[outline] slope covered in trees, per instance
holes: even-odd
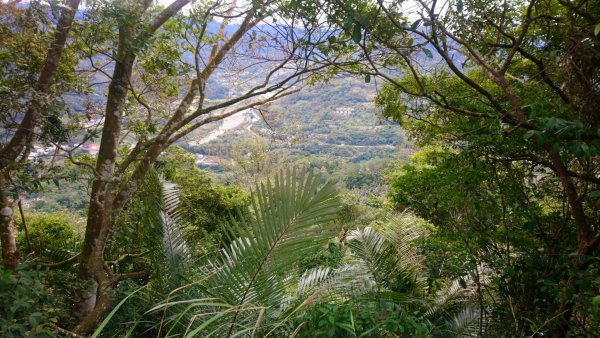
[[[600,3],[591,0],[449,1],[306,0],[256,1],[17,1],[0,1],[0,250],[0,336],[113,337],[596,337],[600,329],[600,118],[599,113]]]

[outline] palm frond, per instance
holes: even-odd
[[[481,313],[478,307],[473,305],[469,305],[464,307],[458,312],[453,315],[450,319],[445,322],[444,331],[449,335],[451,334],[456,337],[479,337],[479,330],[481,315]]]
[[[419,256],[412,246],[409,240],[415,239],[411,236],[405,235],[400,224],[396,227],[392,227],[381,230],[382,234],[369,226],[361,230],[353,230],[348,237],[348,244],[353,254],[365,262],[379,288],[394,291],[411,293],[417,290],[420,282],[417,273],[420,261]]]
[[[350,231],[346,239],[351,253],[345,257],[346,263],[342,267],[335,269],[321,267],[309,270],[300,278],[296,291],[297,297],[316,294],[345,298],[354,296],[378,293],[387,297],[396,298],[411,302],[416,300],[408,294],[420,291],[422,279],[421,275],[422,259],[413,245],[413,241],[424,236],[425,232],[420,225],[421,220],[409,213],[403,213],[383,223],[377,229],[370,227]]]
[[[204,319],[201,324],[189,330],[186,336],[214,334],[218,336],[231,336],[241,332],[256,331],[265,322],[281,313],[283,304],[289,301],[288,292],[299,281],[293,268],[300,259],[320,249],[335,235],[335,231],[330,224],[337,216],[340,206],[335,190],[329,182],[321,186],[321,176],[300,170],[281,172],[272,180],[256,186],[250,212],[238,212],[237,217],[230,216],[223,226],[224,232],[230,243],[224,247],[218,255],[202,268],[209,276],[200,285],[208,296],[216,298],[222,303],[229,305],[227,313],[215,308],[207,307],[196,309],[194,316],[198,317],[211,311],[220,318],[214,325],[205,325],[209,319]],[[228,325],[222,325],[225,318]]]
[[[414,243],[418,239],[423,238],[427,236],[427,232],[421,224],[423,220],[408,212],[404,212],[393,217],[377,230],[385,240],[395,249],[397,256],[401,257],[399,263],[404,270],[412,270],[419,278],[421,273],[421,269],[423,265],[423,258],[416,249]]]
[[[161,175],[158,178],[161,186],[162,204],[160,211],[160,217],[162,228],[163,247],[166,261],[169,273],[177,278],[182,275],[185,270],[186,264],[190,264],[191,256],[182,234],[180,227],[181,221],[181,210],[179,207],[179,190],[177,185],[164,179]]]
[[[306,271],[301,277],[298,282],[296,290],[296,297],[300,300],[310,298],[313,303],[319,301],[335,298],[348,298],[354,296],[376,291],[376,284],[367,266],[361,261],[349,263],[335,269],[324,267],[319,267]],[[315,299],[318,294],[319,299]]]
[[[290,268],[297,260],[321,248],[333,235],[332,229],[322,225],[335,219],[339,206],[334,189],[330,183],[320,188],[320,177],[311,172],[298,174],[294,172],[281,173],[275,177],[274,185],[269,181],[256,187],[252,209],[254,217],[248,217],[240,213],[241,224],[232,218],[227,223],[225,228],[231,238],[236,238],[230,245],[222,250],[222,254],[214,263],[221,270],[213,278],[213,289],[222,291],[221,296],[227,295],[233,303],[241,304],[253,301],[261,292],[260,286],[273,286],[269,279]],[[235,283],[241,286],[238,290],[228,287]]]
[[[296,292],[298,296],[305,294],[311,290],[322,285],[326,281],[330,279],[333,273],[333,269],[328,267],[317,267],[306,271],[300,278],[297,285]]]
[[[179,190],[176,184],[168,181],[158,172],[151,170],[146,175],[136,197],[139,218],[131,221],[137,223],[138,228],[136,236],[146,247],[148,258],[153,267],[153,279],[159,279],[164,291],[178,287],[185,282],[184,275],[189,275],[188,271],[192,260],[181,230],[183,222],[183,211],[179,202]]]
[[[424,317],[428,319],[432,325],[434,332],[438,335],[456,337],[476,337],[480,336],[480,329],[484,331],[488,319],[487,312],[484,307],[483,313],[480,304],[485,299],[480,299],[477,293],[478,287],[478,283],[482,286],[489,284],[491,280],[490,276],[491,271],[483,265],[477,266],[478,274],[474,271],[454,280],[445,288],[437,292],[435,297],[428,310],[424,313]]]
[[[449,286],[446,287],[437,292],[432,304],[425,314],[426,317],[431,318],[440,318],[445,311],[447,313],[457,308],[457,303],[469,303],[476,297],[477,287],[476,273],[472,270],[471,272],[459,278],[452,280]],[[483,286],[489,284],[491,280],[490,275],[491,271],[483,266],[478,266],[480,279],[479,283]]]

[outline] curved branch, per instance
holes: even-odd
[[[73,263],[77,261],[82,253],[79,253],[65,260],[60,262],[54,263],[40,264],[44,268],[51,269],[55,269],[63,267]]]

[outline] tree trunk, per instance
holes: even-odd
[[[7,197],[4,176],[0,172],[0,241],[2,253],[2,260],[4,268],[8,270],[15,270],[18,263],[18,258],[15,235],[14,222],[13,216],[15,203],[10,201],[8,195]]]
[[[73,329],[76,333],[84,335],[92,331],[109,310],[112,302],[108,291],[124,276],[112,276],[103,259],[103,252],[111,229],[114,216],[120,209],[119,202],[127,199],[115,199],[124,174],[115,169],[120,137],[123,113],[129,87],[135,57],[143,41],[191,0],[176,0],[150,22],[149,29],[137,37],[135,25],[130,21],[119,25],[119,36],[117,56],[111,82],[109,86],[105,114],[105,118],[95,170],[97,175],[92,186],[85,236],[80,258],[78,277],[84,286],[76,292],[75,310],[79,318],[79,324]],[[123,10],[138,14],[145,11],[151,5],[152,0],[123,4]],[[137,278],[149,273],[131,273],[129,278]]]
[[[559,181],[567,200],[576,227],[577,247],[577,254],[576,260],[573,264],[573,271],[586,271],[588,264],[581,264],[579,261],[580,256],[588,254],[588,245],[590,241],[590,232],[582,202],[580,198],[576,186],[570,176],[569,171],[559,152],[555,151],[551,143],[547,140],[544,145],[554,171]],[[556,321],[556,325],[552,332],[553,338],[567,337],[569,331],[571,319],[574,311],[574,304],[571,299],[566,298],[566,291],[561,297],[559,309],[554,317]],[[522,123],[528,123],[528,118],[521,108],[521,102],[512,91],[502,76],[497,78],[496,81],[504,91],[509,102],[514,110],[518,121]],[[575,287],[568,273],[565,288]]]
[[[69,0],[63,10],[56,26],[53,40],[46,54],[46,59],[35,86],[36,94],[46,93],[50,86],[50,82],[58,67],[68,34],[81,0]],[[23,117],[15,133],[0,151],[0,170],[4,170],[17,159],[33,138],[33,132],[39,123],[39,103],[33,99]],[[0,186],[0,215],[1,219],[0,230],[0,241],[2,245],[2,262],[6,269],[15,270],[18,262],[17,249],[13,217],[14,211],[14,205],[10,202],[4,192],[5,186]],[[2,180],[0,176],[0,185]]]
[[[55,30],[54,39],[47,52],[46,58],[45,62],[35,86],[35,90],[38,94],[47,92],[51,81],[58,67],[64,46],[76,12],[80,4],[80,0],[69,0],[63,10]],[[33,99],[24,115],[24,116],[15,133],[7,144],[0,151],[0,170],[4,169],[18,157],[26,147],[34,130],[39,125],[39,105],[35,98]]]
[[[578,255],[573,265],[573,270],[578,272],[587,270],[588,264],[582,264],[579,260],[582,255],[587,255],[588,245],[590,238],[590,230],[588,226],[584,209],[575,185],[569,176],[568,169],[558,153],[553,150],[551,145],[548,141],[546,147],[547,152],[567,198],[576,227],[577,241],[578,246],[577,251]],[[574,304],[572,300],[566,298],[566,292],[563,292],[559,308],[556,315],[557,323],[552,333],[552,338],[558,338],[567,337],[570,328],[570,324],[574,309]],[[575,287],[572,283],[569,272],[567,283],[564,288]]]
[[[92,202],[89,209],[86,233],[80,258],[78,277],[82,284],[81,289],[77,290],[76,311],[79,322],[73,332],[84,335],[89,333],[102,319],[108,311],[111,304],[111,299],[107,293],[111,285],[109,272],[105,270],[103,260],[103,252],[109,232],[112,219],[112,205],[113,194],[105,189],[102,191],[103,182],[96,180],[93,185],[92,192]]]
[[[6,196],[2,195],[0,205],[0,239],[2,247],[2,255],[3,267],[7,270],[16,270],[18,259],[13,218],[14,210],[14,205],[10,203]]]
[[[112,223],[114,196],[118,186],[119,177],[114,177],[115,164],[119,143],[123,112],[128,90],[128,84],[131,76],[133,64],[135,58],[130,45],[134,35],[133,31],[129,28],[121,28],[119,32],[119,48],[118,57],[113,74],[113,78],[109,87],[103,129],[96,166],[96,178],[93,184],[88,212],[86,231],[80,259],[78,278],[83,284],[82,290],[77,290],[76,305],[76,312],[81,321],[74,330],[76,333],[85,335],[91,331],[104,316],[109,309],[111,300],[107,293],[112,283],[109,272],[105,270],[103,259],[103,253]]]
[[[45,62],[35,85],[35,90],[38,94],[47,92],[51,81],[58,67],[63,49],[76,12],[81,0],[69,0],[63,10],[56,27],[52,43],[48,49]],[[15,133],[4,147],[0,149],[0,170],[5,170],[14,162],[32,140],[33,132],[39,123],[39,104],[34,98],[30,103]],[[2,254],[3,264],[6,269],[15,270],[18,262],[13,218],[14,206],[8,199],[5,193],[5,188],[0,176],[0,197],[1,201],[0,208],[0,241],[2,245]]]
[[[555,327],[552,333],[552,338],[562,338],[567,337],[570,327],[570,323],[572,315],[574,310],[574,306],[573,302],[568,302],[563,299],[557,312],[558,314],[557,318],[558,322]]]

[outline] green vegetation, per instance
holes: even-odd
[[[48,286],[43,284],[42,279],[42,274],[25,266],[21,266],[19,270],[14,274],[8,271],[0,271],[0,304],[2,307],[2,315],[0,318],[0,329],[4,337],[49,337],[56,336],[55,328],[53,326],[58,320],[58,314],[61,308],[55,307],[56,300],[49,293]]]
[[[600,318],[600,6],[599,0],[449,1],[302,0],[248,1],[192,1],[38,0],[0,2],[0,253],[0,337],[598,337]]]
[[[29,251],[33,251],[34,256],[43,260],[51,261],[61,261],[70,257],[76,253],[81,243],[81,241],[75,230],[77,230],[77,224],[73,222],[73,216],[66,213],[53,213],[49,214],[35,214],[27,220],[26,227],[28,232],[24,232],[26,226],[21,224],[23,229],[17,237],[17,243],[19,247]]]

